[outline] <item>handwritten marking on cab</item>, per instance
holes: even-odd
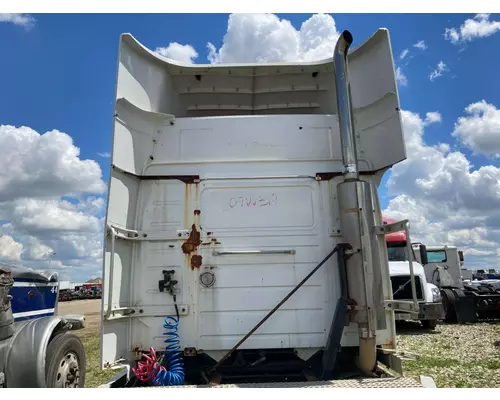
[[[277,195],[273,193],[273,194],[262,196],[237,196],[229,198],[229,206],[231,209],[238,208],[251,208],[268,207],[277,206],[278,200]]]

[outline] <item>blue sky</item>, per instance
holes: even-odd
[[[109,159],[101,157],[97,153],[110,152],[111,144],[114,86],[119,35],[128,31],[149,48],[165,47],[172,42],[191,45],[199,54],[195,63],[208,63],[207,41],[220,48],[228,28],[228,14],[197,15],[193,14],[130,14],[116,15],[40,14],[31,16],[36,20],[29,28],[10,22],[0,23],[0,52],[2,59],[0,66],[0,125],[26,126],[41,134],[54,129],[69,134],[80,151],[79,160],[96,160],[102,169],[102,180],[107,183],[109,175]],[[459,30],[466,20],[474,18],[474,14],[412,14],[396,15],[332,14],[338,32],[347,29],[353,33],[356,45],[365,40],[378,28],[385,27],[390,31],[395,61],[407,78],[407,84],[399,86],[401,108],[418,114],[424,120],[427,112],[440,112],[440,122],[426,125],[424,139],[426,145],[430,146],[445,143],[462,154],[476,169],[483,165],[498,167],[498,159],[483,154],[473,155],[470,147],[451,135],[458,118],[465,115],[464,109],[470,104],[484,100],[489,104],[500,107],[500,51],[500,32],[495,31],[484,37],[474,37],[472,41],[454,45],[444,35],[446,27]],[[276,14],[279,18],[289,20],[297,30],[313,14]],[[442,76],[430,81],[429,76],[441,60],[447,67]],[[390,174],[386,174],[381,190],[383,208],[390,207],[385,184]],[[415,48],[414,43],[424,40],[426,50]],[[488,21],[500,21],[500,15],[491,14]],[[409,55],[400,61],[400,53],[409,48]],[[434,216],[426,221],[435,221]],[[102,211],[96,217],[103,217]]]
[[[200,54],[195,63],[208,63],[206,45],[210,41],[219,48],[227,28],[228,14],[203,15],[199,14],[124,14],[120,15],[88,14],[35,14],[36,25],[28,31],[13,24],[0,24],[0,51],[6,61],[0,64],[0,84],[4,95],[0,97],[0,120],[1,124],[26,125],[41,133],[53,129],[68,133],[81,151],[81,158],[97,159],[102,167],[105,182],[108,178],[108,161],[99,157],[96,153],[110,151],[115,71],[119,34],[129,32],[152,50],[175,42],[192,45]],[[403,50],[409,48],[416,55],[403,70],[409,81],[408,86],[399,88],[401,108],[424,114],[430,110],[439,110],[443,117],[441,125],[430,129],[425,139],[430,143],[436,143],[448,138],[456,119],[467,105],[480,98],[495,104],[500,104],[500,79],[494,78],[500,69],[500,52],[492,50],[500,47],[500,35],[493,35],[468,45],[464,51],[444,39],[444,28],[459,26],[474,14],[384,14],[376,15],[354,14],[333,14],[338,30],[349,29],[355,36],[354,46],[367,39],[378,27],[386,27],[390,30],[392,45],[396,61]],[[440,60],[444,60],[452,72],[432,82],[428,77]],[[297,29],[313,14],[276,14],[281,18],[288,19]],[[411,45],[423,39],[428,49],[420,53]],[[487,162],[481,157],[473,157],[474,164]],[[495,15],[490,15],[491,20],[500,19]]]

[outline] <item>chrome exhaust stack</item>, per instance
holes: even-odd
[[[362,372],[370,376],[376,367],[376,336],[377,324],[386,325],[382,318],[377,318],[378,309],[375,305],[378,301],[383,302],[382,282],[380,265],[374,265],[375,258],[372,253],[373,244],[371,235],[372,229],[376,224],[374,211],[378,205],[376,194],[369,182],[359,181],[359,175],[354,120],[348,69],[347,56],[349,48],[353,41],[351,33],[347,31],[343,31],[338,40],[334,52],[334,72],[336,88],[337,110],[340,132],[344,168],[343,175],[343,182],[338,185],[337,190],[341,230],[344,241],[352,246],[352,253],[346,262],[349,299],[354,301],[356,311],[351,318],[351,322],[357,322],[359,331],[359,360],[358,365]]]
[[[334,73],[336,86],[337,108],[337,114],[339,122],[341,139],[342,155],[344,166],[344,181],[349,180],[359,180],[358,164],[354,131],[354,122],[352,106],[350,86],[348,73],[347,56],[349,48],[353,41],[352,35],[349,31],[344,30],[338,40],[334,52]]]

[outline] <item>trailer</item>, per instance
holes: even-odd
[[[0,388],[73,388],[84,387],[86,362],[84,348],[79,337],[69,331],[84,327],[84,316],[78,315],[57,316],[59,283],[57,274],[50,271],[39,271],[23,267],[1,264],[0,269]]]
[[[385,171],[406,157],[392,53],[388,30],[381,29],[348,55],[354,37],[346,30],[340,35],[332,59],[309,63],[189,65],[167,60],[143,46],[130,33],[121,35],[118,60],[112,154],[106,217],[101,343],[101,367],[123,369],[102,387],[185,387],[194,385],[300,387],[433,387],[432,378],[416,380],[404,377],[396,346],[395,309],[418,314],[418,303],[393,299],[384,235],[394,227],[383,224],[377,190]]]
[[[500,280],[490,279],[477,280],[477,278],[466,282],[462,279],[462,266],[464,262],[464,254],[456,246],[448,245],[439,245],[437,246],[427,246],[428,262],[424,267],[427,279],[440,288],[443,300],[446,321],[462,323],[473,322],[483,319],[500,318]]]

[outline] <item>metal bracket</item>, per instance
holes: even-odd
[[[403,301],[388,300],[384,301],[383,306],[384,310],[389,311],[406,311],[404,312],[419,314],[419,308],[415,309],[415,307],[412,301]]]
[[[406,218],[405,220],[398,221],[390,224],[376,225],[372,228],[375,232],[376,234],[383,235],[398,232],[405,230],[406,230],[407,224],[409,222]]]
[[[405,231],[406,237],[406,246],[408,255],[408,259],[410,274],[410,279],[412,294],[413,310],[410,312],[417,312],[415,311],[419,309],[417,297],[416,293],[416,289],[415,276],[413,266],[414,259],[413,258],[413,248],[412,248],[409,230],[409,219],[399,221],[389,224],[377,225],[373,226],[374,233],[378,235],[384,235],[401,231]]]
[[[112,309],[108,318],[105,319],[109,320],[114,320],[124,318],[158,317],[163,317],[166,315],[175,315],[176,313],[174,305],[169,306],[160,306],[138,307],[128,307]],[[189,306],[186,304],[178,304],[179,314],[180,316],[184,316],[188,315],[189,311]]]
[[[388,353],[381,349],[377,349],[377,359],[382,363],[394,371],[395,371],[401,375],[403,375],[403,370],[402,359],[395,354]]]
[[[164,279],[158,282],[159,292],[163,292],[165,291],[169,293],[169,294],[173,296],[174,294],[174,288],[178,281],[172,279],[174,274],[175,274],[175,270],[163,270],[162,272]]]

